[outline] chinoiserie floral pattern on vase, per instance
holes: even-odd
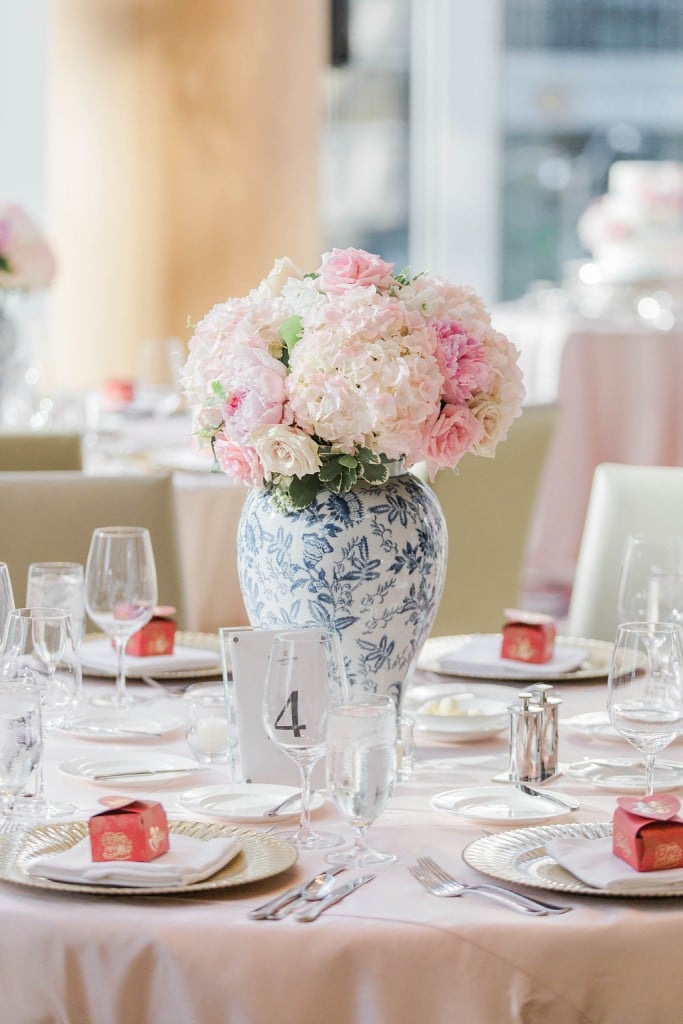
[[[399,704],[412,667],[434,620],[443,588],[447,556],[447,530],[441,507],[430,488],[411,473],[400,473],[380,486],[358,485],[347,493],[338,494],[320,489],[311,505],[297,512],[280,512],[270,492],[254,489],[246,500],[238,532],[238,562],[242,592],[252,626],[263,628],[318,625],[338,631],[351,692],[388,693]]]

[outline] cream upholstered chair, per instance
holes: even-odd
[[[616,635],[617,619],[617,592],[621,560],[627,536],[639,533],[658,536],[683,536],[683,467],[657,466],[644,466],[604,463],[595,468],[571,596],[566,629],[567,635],[613,641]]]
[[[179,628],[184,628],[186,613],[175,516],[172,478],[165,474],[120,476],[91,476],[76,472],[0,472],[0,559],[8,564],[17,605],[24,602],[28,565],[35,561],[77,561],[85,565],[92,533],[96,527],[114,525],[144,526],[150,530],[157,569],[159,602],[177,607]]]
[[[82,469],[82,452],[80,435],[74,433],[38,432],[23,433],[19,432],[0,432],[0,471],[78,470]]]
[[[434,636],[458,633],[498,631],[502,625],[504,608],[518,604],[521,568],[528,528],[539,478],[556,419],[556,406],[529,406],[513,424],[506,441],[499,445],[494,459],[465,455],[455,472],[446,469],[439,472],[432,486],[441,503],[447,521],[449,541],[448,565],[444,592],[432,632]]]

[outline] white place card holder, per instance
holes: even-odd
[[[264,726],[262,716],[262,704],[268,661],[273,638],[283,629],[255,629],[244,627],[225,631],[229,640],[232,669],[232,680],[227,682],[228,699],[235,728],[233,771],[235,782],[273,783],[300,786],[300,773],[297,764],[270,740]],[[324,783],[324,758],[313,769],[313,783],[317,788]]]

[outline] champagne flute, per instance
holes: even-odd
[[[680,627],[672,623],[632,622],[619,625],[608,677],[608,695],[607,702],[610,721],[615,729],[645,755],[646,773],[646,795],[653,794],[656,753],[670,744],[683,729],[683,635]]]
[[[37,562],[30,565],[28,571],[26,601],[27,607],[50,607],[63,608],[71,613],[74,639],[79,647],[83,639],[85,614],[83,593],[84,585],[83,567],[80,563],[70,562]]]
[[[108,527],[96,529],[92,536],[85,572],[85,604],[89,616],[103,631],[111,636],[115,645],[117,673],[115,693],[94,699],[92,703],[120,708],[143,702],[146,698],[134,697],[126,692],[125,657],[125,646],[129,638],[150,620],[157,602],[157,577],[150,535],[147,529],[140,527]]]
[[[27,674],[33,677],[40,691],[42,742],[46,732],[59,728],[68,722],[78,704],[81,694],[81,676],[80,661],[74,640],[70,613],[63,609],[48,608],[42,609],[24,608],[12,611],[8,617],[0,666],[0,685],[16,676]],[[41,757],[37,765],[35,795],[22,797],[17,802],[17,813],[30,817],[49,818],[71,813],[75,808],[69,804],[57,804],[45,798],[43,764]]]
[[[0,646],[1,644],[7,618],[9,614],[15,608],[12,586],[8,567],[6,563],[0,561]]]
[[[397,716],[395,703],[391,698],[378,696],[365,696],[357,701],[340,705],[330,710],[327,736],[327,784],[336,807],[355,829],[354,841],[351,847],[327,856],[327,861],[357,867],[397,860],[395,854],[375,850],[368,847],[367,834],[369,827],[382,811],[393,793],[396,777]]]
[[[10,673],[0,684],[0,790],[1,812],[4,817],[4,826],[11,823],[17,796],[24,788],[41,755],[42,749],[41,705],[40,689],[34,675],[26,671]]]
[[[620,570],[617,597],[618,622],[643,621],[663,621],[658,612],[659,589],[657,577],[662,574],[683,574],[683,537],[657,537],[640,534],[628,536],[624,549]]]
[[[273,640],[267,669],[262,709],[265,728],[269,738],[297,763],[301,777],[301,813],[299,827],[288,838],[301,849],[326,848],[341,843],[340,837],[314,831],[310,823],[310,779],[313,766],[325,753],[327,718],[330,705],[343,698],[345,683],[338,640],[334,634],[318,629],[302,629],[275,635]]]

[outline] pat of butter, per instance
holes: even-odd
[[[481,714],[481,709],[476,707],[463,707],[454,696],[446,696],[438,700],[432,700],[425,703],[418,711],[422,714],[454,717],[457,716],[471,716]]]

